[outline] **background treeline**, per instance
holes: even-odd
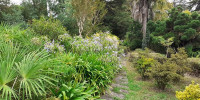
[[[174,37],[174,41],[172,45],[169,45],[176,51],[178,47],[185,47],[189,56],[197,56],[199,49],[198,41],[199,27],[199,15],[198,10],[200,9],[200,5],[199,0],[192,0],[188,2],[184,0],[175,0],[171,3],[166,0],[154,0],[150,2],[145,2],[147,0],[141,0],[140,2],[136,0],[97,0],[93,1],[87,0],[82,0],[78,1],[74,0],[25,0],[19,5],[12,5],[9,0],[4,0],[0,2],[0,23],[18,24],[20,23],[22,28],[27,28],[29,23],[30,25],[33,19],[38,19],[42,16],[47,18],[52,17],[57,19],[61,21],[62,25],[67,29],[72,36],[79,34],[80,35],[89,36],[93,33],[100,31],[110,31],[124,40],[124,45],[126,45],[132,50],[143,47],[148,47],[159,52],[164,53],[166,48],[159,42],[166,40],[171,37]],[[145,3],[148,10],[145,15],[146,16],[141,16],[142,7],[145,8]]]

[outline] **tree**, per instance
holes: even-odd
[[[198,12],[182,11],[184,10],[180,7],[176,8],[173,8],[169,13],[169,18],[165,21],[149,22],[148,28],[149,28],[151,35],[151,44],[158,45],[160,44],[155,44],[159,42],[160,41],[157,41],[159,36],[162,36],[165,40],[169,38],[174,37],[174,42],[171,46],[177,50],[177,48],[181,47],[185,47],[187,52],[189,56],[191,56],[196,52],[198,51],[199,47],[199,35],[200,30],[199,29],[200,19],[200,14],[196,13]],[[157,47],[156,49],[158,50],[159,48]],[[157,51],[160,52],[162,51]]]
[[[149,9],[153,9],[153,4],[154,4],[156,8],[158,4],[158,3],[162,5],[164,5],[168,2],[165,0],[129,0],[131,11],[132,17],[135,21],[137,21],[142,24],[142,30],[141,30],[143,34],[143,41],[142,46],[144,49],[147,45],[147,41],[146,39],[147,33],[147,24],[149,16],[150,11]],[[162,10],[164,7],[162,8],[161,6]],[[152,11],[154,10],[150,10]]]
[[[3,5],[8,6],[10,4],[10,0],[1,0],[0,3],[0,5]]]
[[[96,25],[101,19],[103,15],[104,17],[105,12],[105,8],[104,10],[105,4],[104,5],[103,1],[99,0],[72,0],[72,6],[74,10],[74,17],[76,18],[78,27],[79,27],[79,35],[82,36],[82,34],[86,26],[86,24],[92,25]]]
[[[143,48],[146,47],[146,35],[147,29],[146,31],[147,27],[147,22],[149,10],[149,8],[151,1],[149,0],[131,0],[130,4],[132,9],[131,8],[132,18],[136,21],[137,21],[142,24],[142,30],[141,30],[143,34],[143,41],[142,46]]]
[[[128,10],[127,0],[109,0],[111,1],[105,0],[106,2],[106,8],[108,12],[106,14],[103,19],[103,24],[105,28],[106,26],[106,31],[108,30],[112,32],[112,34],[114,34],[121,38],[124,38],[126,33],[131,29],[133,22],[132,17],[131,19],[129,8]]]
[[[200,10],[200,0],[190,0],[190,2],[189,2],[189,8],[191,11],[195,7],[195,11],[199,11]],[[196,7],[195,6],[196,6]]]
[[[27,21],[31,20],[35,18],[37,19],[41,17],[39,16],[48,16],[48,5],[47,7],[48,2],[51,2],[51,0],[23,0],[22,4],[21,5],[23,8],[23,15],[25,19],[25,21]]]

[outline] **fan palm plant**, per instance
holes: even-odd
[[[0,98],[9,99],[15,98],[16,99],[25,99],[25,97],[32,98],[33,95],[39,96],[45,94],[45,83],[49,83],[49,84],[53,85],[52,82],[53,79],[49,77],[48,71],[49,67],[46,62],[49,60],[47,60],[48,54],[44,51],[36,51],[29,53],[26,52],[26,50],[22,50],[17,46],[13,46],[15,45],[11,42],[0,42],[0,91]],[[19,96],[23,95],[22,96],[22,97]]]

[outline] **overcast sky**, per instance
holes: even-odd
[[[11,0],[12,3],[19,4],[23,1],[21,0]]]
[[[23,1],[21,0],[11,0],[12,3],[19,4]],[[174,0],[167,0],[171,2]],[[189,0],[187,0],[187,1],[188,1]]]

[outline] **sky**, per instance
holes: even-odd
[[[12,3],[19,4],[23,1],[21,0],[11,0]],[[174,0],[167,0],[171,2]],[[188,1],[190,0],[186,0]]]
[[[12,3],[20,5],[19,4],[23,1],[21,0],[11,0]]]

